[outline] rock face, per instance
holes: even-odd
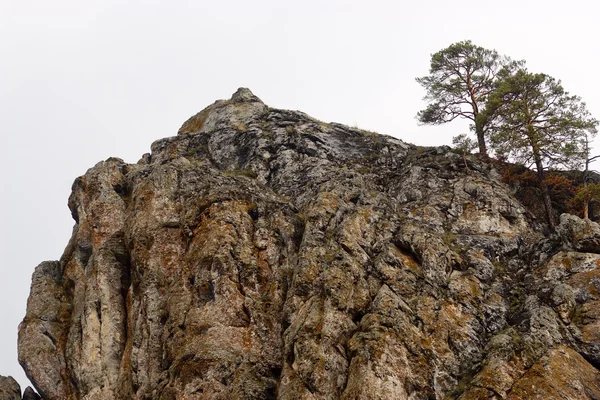
[[[184,123],[176,137],[160,139],[135,166],[114,158],[99,163],[75,181],[69,203],[76,225],[61,261],[42,262],[34,272],[27,313],[19,329],[19,360],[43,399],[489,399],[600,399],[600,232],[598,225],[565,214],[555,235],[544,237],[542,226],[510,194],[491,167],[474,159],[466,162],[448,148],[418,148],[393,138],[336,124],[325,124],[302,113],[269,108],[247,89],[239,89],[230,100],[218,101]]]
[[[31,387],[27,387],[23,393],[23,395],[22,400],[38,400],[41,398],[40,397]]]
[[[21,396],[21,391],[20,386],[13,377],[9,376],[8,377],[0,376],[0,400],[36,400],[40,399],[39,395],[30,387],[27,387],[23,393],[23,396]]]
[[[5,400],[21,400],[21,390],[19,384],[10,376],[8,377],[0,376],[0,399]]]

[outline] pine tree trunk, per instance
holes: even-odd
[[[590,161],[589,154],[589,147],[588,136],[586,135],[585,160],[585,168],[583,174],[583,187],[587,189],[587,182],[589,170],[589,165]],[[589,200],[586,199],[584,202],[584,218],[585,220],[589,219]]]
[[[540,157],[535,154],[534,155],[537,171],[537,177],[538,185],[542,193],[545,210],[546,212],[547,222],[552,231],[554,231],[556,224],[555,220],[550,196],[547,184],[544,183],[544,174],[543,165]]]
[[[539,180],[538,180],[543,197],[543,200],[548,224],[553,231],[556,227],[556,223],[554,217],[553,210],[549,193],[548,186]]]
[[[487,158],[487,150],[485,141],[485,137],[484,132],[483,125],[480,120],[479,122],[477,117],[475,118],[476,122],[475,125],[478,144],[479,150],[480,155],[486,156]]]

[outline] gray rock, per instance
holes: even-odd
[[[66,377],[67,362],[65,358],[65,343],[69,324],[68,317],[72,306],[65,290],[60,262],[42,262],[35,270],[32,280],[30,296],[28,301],[27,314],[19,327],[18,346],[19,361],[28,377],[34,384],[39,393],[45,398],[68,398],[69,386]]]
[[[596,394],[597,372],[592,364],[600,361],[599,271],[595,253],[598,227],[587,228],[577,219],[563,215],[556,237],[544,238],[538,225],[484,162],[468,158],[468,165],[447,147],[419,148],[390,137],[337,124],[326,124],[299,112],[269,108],[247,89],[240,89],[228,100],[219,100],[185,122],[177,136],[158,140],[136,165],[112,158],[97,164],[75,182],[68,204],[76,223],[72,237],[60,261],[41,263],[34,273],[27,312],[19,331],[19,360],[43,399],[208,399],[352,399],[509,398],[513,386],[522,397],[530,385],[546,388],[563,367],[581,372],[576,385],[587,393]],[[553,390],[573,393],[566,380],[558,380]],[[551,369],[541,371],[546,362],[553,362]]]
[[[0,399],[5,400],[21,400],[21,392],[19,384],[11,376],[5,377],[0,375]]]
[[[585,220],[570,214],[562,214],[560,217],[560,223],[556,228],[556,233],[561,240],[563,241],[564,245],[577,251],[592,253],[600,253],[600,225],[590,220]]]

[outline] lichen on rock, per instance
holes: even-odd
[[[417,399],[546,398],[596,398],[598,391],[598,364],[600,360],[598,263],[595,231],[573,216],[564,216],[555,236],[544,237],[539,224],[510,193],[491,166],[475,157],[466,161],[446,147],[426,148],[413,146],[398,139],[333,123],[327,124],[299,112],[270,108],[247,89],[240,89],[228,100],[219,100],[185,122],[176,136],[154,141],[151,152],[134,165],[114,158],[98,163],[75,181],[69,205],[76,222],[72,237],[60,261],[44,262],[35,269],[26,316],[19,328],[19,360],[43,399]]]

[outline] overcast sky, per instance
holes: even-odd
[[[134,164],[156,139],[174,135],[184,120],[217,99],[228,98],[239,86],[248,87],[267,104],[274,107],[301,110],[321,120],[338,122],[388,134],[419,145],[450,144],[452,136],[466,131],[468,123],[454,123],[441,127],[419,127],[413,117],[423,106],[424,91],[413,79],[428,73],[430,54],[464,39],[518,59],[525,59],[531,72],[544,72],[562,80],[565,89],[582,97],[595,117],[600,119],[599,50],[599,7],[595,1],[530,1],[526,0],[482,1],[294,1],[63,1],[0,0],[0,115],[2,192],[0,198],[0,322],[0,375],[12,375],[25,387],[27,381],[16,359],[17,325],[24,316],[31,275],[39,261],[59,259],[74,226],[66,204],[73,180],[99,161],[114,155]]]

